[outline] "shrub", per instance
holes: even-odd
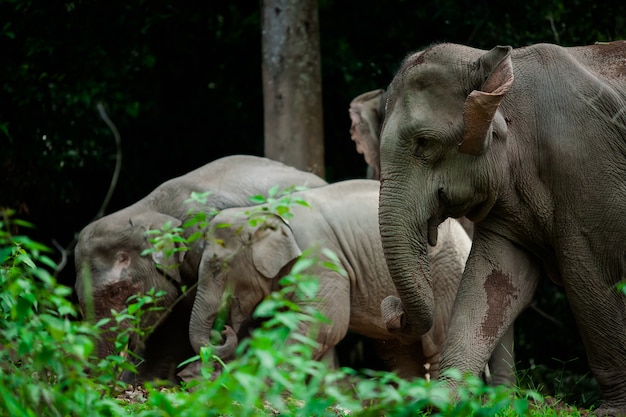
[[[78,314],[67,297],[72,291],[68,288],[57,284],[49,270],[54,268],[54,264],[46,255],[49,249],[23,235],[12,236],[9,230],[12,225],[29,228],[30,224],[17,220],[10,220],[11,210],[3,210],[0,225],[0,342],[3,347],[0,351],[0,408],[12,416],[78,415],[87,416],[114,412],[119,406],[111,399],[100,399],[100,388],[97,382],[88,377],[88,359],[94,348],[95,328],[75,320]]]
[[[314,334],[302,335],[295,331],[303,321],[313,329],[326,320],[319,312],[293,302],[294,298],[311,299],[317,293],[317,279],[306,271],[320,262],[320,253],[325,255],[324,267],[340,269],[334,255],[323,249],[310,249],[295,264],[290,274],[281,279],[281,289],[271,294],[256,310],[255,315],[264,321],[250,338],[239,344],[237,357],[232,363],[220,364],[207,348],[201,351],[203,378],[187,387],[167,389],[146,385],[147,395],[141,402],[128,404],[116,398],[116,376],[120,369],[133,368],[125,358],[111,356],[101,361],[93,362],[94,341],[98,334],[98,327],[79,320],[76,310],[67,298],[71,290],[57,283],[49,272],[55,265],[46,255],[48,249],[24,236],[10,234],[10,226],[31,227],[27,223],[10,219],[12,212],[4,210],[0,227],[0,338],[3,348],[0,352],[0,414],[15,416],[187,416],[236,415],[240,416],[299,415],[411,416],[426,413],[445,416],[482,415],[524,415],[528,413],[529,400],[526,393],[517,399],[509,389],[485,387],[478,378],[464,378],[452,373],[451,378],[458,379],[460,387],[454,400],[443,383],[423,380],[407,381],[387,372],[371,372],[366,379],[349,368],[328,371],[325,364],[312,359],[316,345]],[[115,319],[139,322],[145,306],[153,304],[158,293],[136,297]],[[121,332],[117,343],[123,350],[128,334]]]

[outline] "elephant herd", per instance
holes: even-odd
[[[626,276],[626,159],[626,42],[621,41],[570,48],[542,43],[518,49],[500,45],[488,51],[453,44],[436,44],[406,57],[387,89],[361,94],[350,103],[351,135],[370,168],[368,178],[327,184],[322,178],[265,158],[237,155],[222,158],[161,185],[139,202],[87,225],[81,232],[75,253],[77,276],[75,288],[82,308],[100,318],[124,307],[127,297],[154,288],[168,293],[161,302],[169,313],[145,344],[133,340],[130,345],[146,359],[139,369],[139,379],[177,379],[177,365],[207,345],[225,287],[232,289],[234,296],[222,334],[224,340],[212,346],[219,357],[228,359],[247,330],[253,310],[308,247],[326,247],[336,253],[347,275],[321,268],[316,271],[320,284],[315,307],[332,320],[317,331],[316,359],[325,356],[349,331],[375,340],[376,352],[392,370],[407,378],[441,375],[440,371],[452,368],[478,375],[489,368],[494,384],[514,384],[513,322],[531,302],[540,279],[550,279],[564,287],[585,346],[590,367],[605,399],[596,415],[626,416],[626,296],[617,286]],[[289,222],[274,213],[261,222],[250,222],[250,196],[266,193],[271,186],[295,186],[307,187],[296,194],[311,206],[295,206]],[[212,239],[199,239],[183,252],[174,241],[145,257],[141,253],[151,246],[145,231],[182,225],[197,211],[208,215],[208,223],[185,231],[188,237],[200,230]],[[98,349],[100,356],[113,351],[105,331]],[[209,193],[206,201],[187,202],[192,192]]]

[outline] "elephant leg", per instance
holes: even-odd
[[[590,251],[581,254],[581,248],[586,246],[578,240],[572,238],[570,242],[560,242],[565,259],[561,259],[561,267],[565,291],[580,332],[585,348],[590,368],[604,397],[604,403],[597,411],[597,415],[609,415],[622,416],[626,415],[626,297],[616,287],[616,283],[625,277],[615,269],[611,269],[611,263],[619,265],[623,259],[614,262]],[[594,261],[602,258],[602,262]]]
[[[314,352],[313,359],[320,360],[328,350],[333,349],[347,334],[349,327],[351,310],[350,297],[350,285],[348,279],[334,272],[324,270],[318,273],[320,283],[318,292],[313,300],[299,302],[305,309],[310,307],[322,313],[326,318],[330,320],[329,324],[321,323],[323,324],[304,322],[300,323],[299,332],[308,336],[316,340],[319,345]]]
[[[490,375],[489,384],[494,386],[501,385],[514,386],[516,381],[514,349],[514,325],[512,324],[499,342],[494,350],[488,363]]]
[[[376,340],[375,345],[376,353],[383,361],[391,372],[395,373],[400,377],[406,379],[417,378],[415,377],[424,378],[428,372],[425,366],[427,360],[425,356],[420,342],[412,344],[404,344],[396,339],[389,339],[387,340]]]
[[[328,369],[339,369],[339,361],[337,353],[335,348],[331,348],[326,351],[319,360],[322,362],[326,365]]]
[[[478,376],[518,315],[530,302],[534,295],[541,272],[538,264],[525,252],[502,237],[482,231],[475,239],[461,282],[454,306],[450,326],[443,346],[441,365],[442,371],[452,368]]]

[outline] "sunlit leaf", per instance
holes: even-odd
[[[267,200],[266,199],[263,195],[256,195],[248,198],[254,204],[262,204],[266,203]]]
[[[298,260],[294,265],[291,270],[291,274],[295,275],[300,274],[313,265],[314,265],[315,261],[315,259],[302,257],[298,259]]]

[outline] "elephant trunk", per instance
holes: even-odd
[[[233,356],[238,343],[236,332],[230,326],[226,326],[222,332],[224,339],[223,345],[214,345],[211,341],[211,334],[214,323],[220,307],[221,299],[225,289],[225,283],[223,277],[211,274],[207,274],[200,279],[189,325],[189,334],[191,345],[195,352],[199,353],[202,347],[207,346],[211,348],[214,355],[223,360]]]
[[[431,274],[427,248],[428,216],[419,210],[423,205],[411,200],[417,192],[406,189],[397,182],[385,180],[381,184],[380,196],[379,221],[383,250],[391,277],[400,297],[390,296],[384,299],[381,304],[381,312],[389,331],[413,337],[423,336],[433,325],[434,298],[431,280]]]

